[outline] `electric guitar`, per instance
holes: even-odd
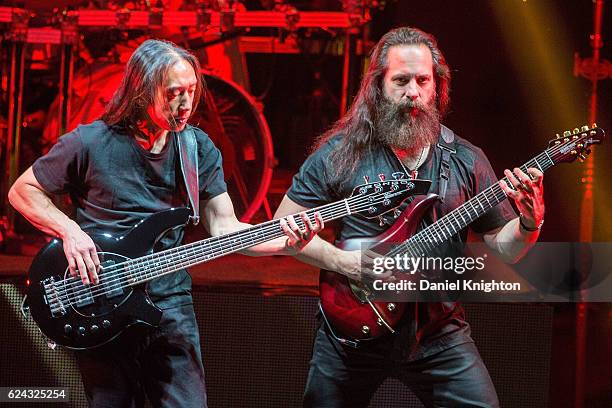
[[[363,284],[331,271],[320,271],[320,306],[325,322],[341,343],[357,348],[361,342],[372,340],[394,332],[405,311],[406,303],[373,301],[371,291]],[[378,243],[379,249],[383,244],[388,248],[388,243],[402,243],[392,250],[393,255],[405,253],[415,258],[434,249],[508,197],[496,182],[420,232],[416,232],[423,216],[439,198],[436,194],[417,196],[401,214],[396,221],[387,231],[373,238],[356,238],[344,241],[339,247],[346,250],[359,250],[364,241]],[[605,135],[604,130],[593,125],[592,129],[587,126],[569,131],[549,142],[549,147],[520,167],[524,172],[529,167],[537,168],[544,172],[558,163],[572,162],[577,158],[583,161],[590,152],[589,146],[601,143]],[[370,248],[373,252],[384,254],[386,250],[378,252],[376,245]],[[510,185],[507,178],[502,179]]]
[[[273,220],[236,232],[203,240],[154,253],[154,245],[165,232],[188,223],[191,213],[189,208],[173,208],[152,215],[137,224],[124,235],[118,237],[96,231],[90,234],[97,247],[101,266],[98,285],[84,285],[80,278],[70,275],[61,240],[54,239],[35,256],[29,270],[26,299],[31,316],[42,332],[55,343],[73,349],[89,349],[108,343],[128,327],[137,325],[156,326],[161,319],[162,311],[153,304],[146,292],[145,284],[152,279],[268,241],[284,235],[279,220]],[[352,214],[363,213],[369,217],[376,217],[396,208],[410,195],[427,193],[430,182],[418,182],[411,180],[390,180],[361,185],[355,188],[349,198],[309,210],[305,213],[314,221],[314,212],[319,212],[325,222]],[[297,225],[304,227],[302,219],[296,216]]]

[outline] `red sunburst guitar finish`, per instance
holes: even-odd
[[[349,279],[345,276],[331,271],[322,270],[320,274],[320,289],[321,305],[326,319],[340,339],[347,334],[351,340],[365,341],[393,332],[403,315],[406,307],[406,303],[369,301],[369,289],[360,283]],[[437,194],[430,194],[426,196],[417,196],[401,214],[393,225],[384,233],[372,238],[345,240],[338,246],[345,250],[360,250],[363,242],[376,242],[381,244],[400,243],[409,239],[416,231],[423,216],[438,199]],[[376,245],[372,249],[376,253]]]
[[[363,341],[372,340],[394,332],[406,309],[406,303],[374,301],[371,291],[364,285],[337,273],[328,271],[320,271],[320,286],[321,308],[325,320],[333,334],[344,344],[356,347]],[[403,252],[417,256],[422,255],[423,250],[428,251],[434,249],[507,198],[500,186],[496,182],[418,233],[417,228],[425,212],[429,210],[438,198],[434,193],[426,196],[417,195],[389,230],[379,236],[361,239],[353,239],[343,242],[339,247],[346,250],[360,250],[362,242],[377,243],[370,249],[379,254],[385,254],[381,244],[399,243],[393,251],[397,253]],[[549,147],[520,167],[525,173],[530,166],[544,172],[558,163],[569,162],[585,158],[590,152],[589,146],[601,143],[606,135],[602,128],[585,126],[564,133],[549,142]],[[502,181],[512,186],[505,177]]]

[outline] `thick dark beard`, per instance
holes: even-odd
[[[436,106],[436,100],[435,96],[427,107],[421,103],[410,100],[403,101],[399,103],[390,100],[384,95],[376,107],[375,136],[377,140],[391,147],[403,150],[415,151],[437,142],[440,131],[440,117],[439,112]],[[411,112],[414,109],[418,110],[414,116]]]

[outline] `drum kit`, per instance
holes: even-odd
[[[245,56],[246,52],[268,52],[299,53],[295,39],[318,30],[335,33],[349,45],[361,32],[370,19],[370,9],[384,7],[384,1],[364,0],[292,2],[281,0],[242,1],[220,0],[121,0],[61,1],[26,0],[19,2],[20,8],[0,6],[0,31],[2,35],[2,101],[9,106],[0,113],[9,117],[0,119],[1,158],[6,170],[2,197],[24,166],[20,154],[24,133],[38,129],[42,153],[53,145],[60,135],[82,123],[88,123],[99,118],[122,77],[125,62],[135,47],[146,38],[165,38],[192,50],[204,67],[202,74],[209,90],[190,122],[205,130],[222,152],[226,181],[239,217],[246,222],[252,219],[263,205],[264,217],[271,218],[271,212],[266,199],[275,163],[271,134],[264,116],[262,104],[251,95]],[[56,97],[48,100],[45,107],[24,112],[24,89],[37,82],[25,76],[44,77]],[[8,203],[4,203],[5,224],[12,230],[14,215]],[[348,74],[356,70],[346,68],[352,61],[345,55],[345,70]],[[59,64],[59,80],[48,76],[57,74]],[[349,86],[342,86],[343,92],[349,93]],[[317,11],[314,6],[333,11]]]

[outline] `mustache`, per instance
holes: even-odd
[[[417,109],[420,111],[424,111],[428,108],[422,102],[413,100],[406,98],[408,99],[403,99],[399,102],[395,103],[395,108],[399,111],[406,113],[413,109]]]

